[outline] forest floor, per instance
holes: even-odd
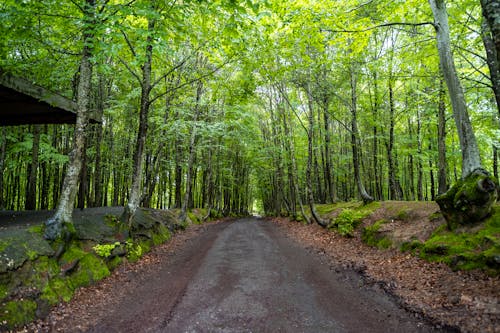
[[[316,224],[310,225],[290,221],[286,218],[273,218],[272,221],[278,224],[284,233],[307,249],[313,255],[320,257],[325,264],[329,264],[335,268],[351,269],[362,275],[366,283],[380,286],[404,308],[411,312],[422,315],[435,324],[445,327],[454,328],[463,332],[500,332],[500,277],[492,277],[479,270],[469,271],[454,271],[444,263],[432,263],[419,258],[407,252],[402,252],[398,249],[380,249],[363,244],[361,237],[361,227],[356,230],[352,238],[343,237],[337,233],[329,231]],[[425,240],[435,228],[445,222],[430,218],[439,208],[434,202],[385,202],[380,209],[376,210],[370,217],[364,220],[363,225],[371,225],[375,220],[385,219],[391,221],[383,226],[394,237],[405,240],[412,236]],[[404,222],[392,218],[403,208],[411,212]]]
[[[306,225],[280,218],[248,223],[232,223],[221,221],[199,226],[195,225],[178,234],[170,241],[154,249],[136,263],[126,263],[115,270],[112,275],[93,286],[79,289],[71,301],[56,306],[45,320],[36,322],[20,331],[41,332],[186,331],[224,331],[220,325],[225,325],[232,332],[247,332],[260,327],[260,331],[275,331],[286,327],[287,331],[312,331],[303,326],[288,327],[283,325],[312,325],[299,309],[285,321],[275,321],[277,326],[258,326],[273,323],[273,318],[265,314],[280,312],[286,315],[297,299],[308,295],[297,291],[290,286],[321,295],[320,305],[304,303],[308,306],[326,307],[334,320],[341,324],[335,331],[356,331],[355,323],[368,321],[376,325],[369,331],[420,331],[500,332],[500,278],[488,276],[480,271],[453,271],[444,264],[430,263],[398,250],[382,250],[363,244],[359,230],[349,239],[315,225]],[[418,216],[432,214],[436,208],[432,205],[423,205],[412,217],[416,221],[409,223],[414,227],[425,223]],[[322,311],[307,314],[318,322],[315,331],[330,324]],[[264,300],[256,303],[248,299],[248,294],[266,288]],[[354,316],[346,323],[334,316],[336,312],[342,313],[344,307]],[[287,276],[291,273],[300,278],[293,280],[276,280],[276,276]],[[259,282],[252,284],[242,278],[242,272]],[[266,257],[273,258],[270,266],[263,262],[253,262]],[[248,225],[252,228],[227,228],[233,225]],[[347,304],[345,300],[354,300],[361,308]],[[255,315],[253,319],[241,315],[249,311]],[[210,259],[209,253],[216,251],[219,257]],[[288,300],[283,299],[284,290],[292,297]],[[205,289],[211,290],[211,296],[202,294]],[[292,249],[279,254],[283,247]],[[269,266],[263,274],[260,268]],[[397,229],[399,224],[395,221],[392,225]],[[272,286],[261,285],[264,280]],[[185,321],[186,315],[194,320]],[[297,271],[302,265],[305,271]],[[260,305],[248,308],[248,304]],[[248,271],[253,266],[256,272]],[[323,284],[323,289],[314,289]]]

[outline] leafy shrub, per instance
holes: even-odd
[[[113,249],[120,245],[120,242],[116,242],[112,244],[98,244],[93,247],[93,249],[97,255],[98,255],[101,257],[106,258],[110,256]]]
[[[336,228],[339,233],[343,236],[347,236],[352,237],[355,229],[361,222],[366,215],[362,212],[355,211],[350,209],[343,209],[331,224],[329,227],[329,229]]]

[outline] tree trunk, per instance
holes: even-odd
[[[153,40],[154,42],[153,32],[155,25],[155,20],[148,20],[148,33],[146,45],[145,61],[142,67],[141,98],[140,106],[139,125],[133,160],[133,175],[129,198],[124,210],[121,220],[130,225],[141,200],[142,171],[143,167],[144,151],[147,134],[148,124],[148,116],[150,104],[149,98],[151,89],[152,56],[153,52]]]
[[[203,84],[201,80],[197,82],[196,96],[195,107],[193,121],[193,128],[192,128],[189,146],[189,153],[187,170],[186,181],[186,188],[183,202],[180,214],[179,219],[181,223],[185,221],[187,216],[187,211],[192,189],[192,182],[191,184],[193,169],[194,159],[196,151],[195,150],[195,144],[197,128],[197,122],[200,111],[200,102],[203,91]]]
[[[40,137],[41,125],[34,125],[33,128],[32,158],[29,168],[29,173],[27,186],[26,193],[26,197],[25,210],[32,210],[36,209],[37,178],[39,161],[38,160],[39,151],[40,143]]]
[[[447,167],[446,150],[446,115],[445,96],[444,83],[442,78],[440,82],[439,100],[438,109],[438,125],[437,123],[438,131],[438,195],[445,193],[448,189],[447,173],[448,165]]]
[[[499,159],[498,148],[495,146],[493,146],[493,172],[494,176],[497,180],[499,179],[498,164],[498,157]]]
[[[500,2],[497,0],[480,0],[483,11],[483,16],[486,20],[488,24],[491,31],[492,39],[494,43],[496,51],[496,58],[497,66],[500,67]]]
[[[85,209],[85,204],[86,198],[88,191],[88,171],[87,169],[88,165],[87,160],[87,155],[86,153],[88,145],[88,140],[89,139],[85,138],[84,143],[84,147],[82,157],[82,165],[80,173],[80,183],[77,201],[77,207],[81,209]]]
[[[2,140],[0,146],[0,209],[4,209],[5,207],[4,190],[4,172],[5,164],[6,148],[6,144],[7,140],[6,131],[5,127],[2,127]]]
[[[359,134],[357,122],[357,93],[356,89],[357,83],[356,76],[352,68],[350,74],[351,78],[350,82],[351,86],[351,143],[353,163],[354,175],[355,180],[359,194],[364,203],[366,204],[375,200],[370,196],[366,190],[362,179],[360,163],[359,159],[360,155],[359,149],[361,149],[359,142]]]
[[[500,116],[500,64],[497,60],[497,51],[495,47],[492,35],[491,30],[485,17],[482,23],[481,28],[481,34],[487,57],[487,63],[490,73],[490,79],[492,84],[492,88],[495,98],[497,109]]]
[[[54,216],[46,221],[45,239],[53,240],[62,236],[64,224],[72,224],[72,214],[78,187],[78,182],[82,164],[82,158],[84,153],[84,144],[87,133],[90,96],[91,89],[92,65],[90,60],[92,55],[94,41],[95,13],[95,0],[86,0],[84,7],[84,16],[85,26],[83,34],[83,50],[80,65],[80,77],[78,83],[77,112],[76,123],[74,133],[73,149],[70,155],[70,159],[63,182],[62,192],[58,202],[57,208]],[[70,225],[64,233],[69,232],[73,229]]]
[[[479,150],[467,110],[465,98],[462,86],[458,78],[451,51],[450,35],[445,0],[429,0],[434,16],[437,44],[441,67],[448,89],[453,110],[453,114],[459,137],[462,156],[462,179],[475,170],[483,168],[481,162]]]
[[[308,203],[310,208],[311,214],[313,218],[317,223],[323,227],[325,227],[328,225],[327,221],[324,221],[317,213],[315,209],[313,192],[312,183],[313,153],[314,127],[314,114],[313,97],[311,93],[309,83],[306,83],[306,90],[308,101],[308,110],[309,108],[308,117],[309,125],[307,134],[308,138],[308,157],[306,171],[306,186]]]
[[[388,174],[389,178],[390,200],[402,200],[402,191],[401,186],[396,174],[397,173],[393,154],[394,142],[394,128],[395,124],[394,115],[394,100],[393,93],[392,78],[389,78],[388,89],[389,87],[389,105],[390,103],[389,112],[390,116],[389,121],[389,140],[386,144],[388,160]]]
[[[497,197],[497,184],[482,167],[479,150],[466,107],[465,96],[456,72],[451,52],[448,22],[445,0],[429,0],[434,16],[438,51],[440,59],[441,68],[447,85],[459,138],[462,155],[462,179],[443,195],[439,196],[436,200],[442,212],[448,223],[448,228],[453,229],[458,225],[480,221],[490,214],[493,205]],[[494,33],[498,30],[492,29]]]
[[[95,150],[96,148],[95,159],[94,182],[92,205],[92,206],[97,207],[102,206],[103,174],[101,168],[101,143],[103,139],[103,123],[99,123],[94,125],[94,130],[96,131]],[[104,108],[105,93],[104,84],[104,79],[101,77],[99,77],[97,104],[97,112],[101,115],[103,114]]]

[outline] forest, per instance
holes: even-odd
[[[42,210],[69,207],[125,206],[131,215],[138,206],[161,209],[180,208],[184,213],[191,208],[206,208],[226,215],[252,213],[299,216],[323,222],[315,216],[314,204],[356,200],[386,200],[431,201],[479,166],[498,179],[498,152],[500,148],[500,9],[496,0],[432,0],[266,1],[139,0],[5,0],[0,3],[0,71],[22,77],[78,103],[77,125],[46,124],[0,127],[0,210]],[[102,122],[87,124],[90,111],[100,114]],[[303,207],[310,206],[310,218]]]

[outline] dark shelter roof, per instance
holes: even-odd
[[[75,102],[64,97],[47,89],[36,85],[25,79],[5,73],[0,70],[0,126],[34,124],[74,124],[76,121],[76,114],[77,106]],[[96,123],[100,121],[97,117],[90,115],[90,122]]]

